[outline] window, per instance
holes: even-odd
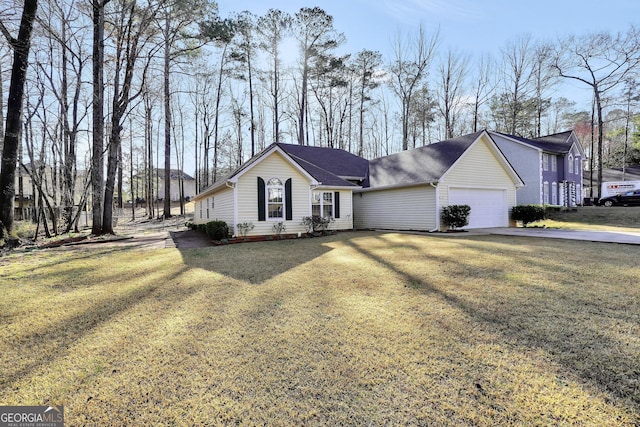
[[[573,156],[571,155],[569,155],[568,162],[569,173],[574,173],[574,167]]]
[[[266,187],[267,195],[267,217],[270,219],[283,219],[284,209],[284,187],[281,180],[277,178],[272,178],[268,180]]]
[[[557,156],[553,155],[550,156],[551,162],[551,169],[553,172],[557,172]]]
[[[329,217],[334,217],[334,211],[333,192],[326,192],[314,191],[312,195],[312,215],[316,216]]]
[[[545,181],[543,184],[543,203],[545,204],[549,204],[549,183]]]
[[[574,157],[574,172],[575,174],[579,174],[580,172],[580,158],[576,157],[575,159]]]
[[[203,202],[201,201],[198,202],[199,210],[199,218],[202,219],[203,217],[203,211],[202,206],[203,208]]]
[[[554,205],[558,205],[558,188],[556,183],[554,182],[553,181],[551,189],[552,191],[552,204]]]
[[[549,156],[547,153],[543,153],[542,156],[543,169],[544,171],[548,171],[549,169]]]

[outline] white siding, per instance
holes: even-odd
[[[225,188],[225,189],[209,197],[209,198],[213,197],[213,207],[210,211],[210,220],[220,220],[226,222],[230,229],[233,229],[234,225],[234,202],[233,189],[229,188]]]
[[[353,202],[354,216],[354,224],[357,229],[384,229],[407,230],[421,230],[428,231],[436,228],[436,216],[435,189],[429,185],[364,192],[354,194]]]
[[[336,218],[329,228],[333,230],[349,230],[353,229],[353,202],[352,191],[348,190],[330,190],[331,189],[323,190],[324,191],[333,191],[334,193],[337,191],[340,193],[340,218]]]
[[[308,230],[301,223],[303,217],[311,215],[311,192],[309,179],[277,152],[273,152],[239,177],[237,185],[237,223],[250,222],[254,223],[254,229],[247,235],[269,235],[274,234],[273,227],[275,223],[282,221],[286,228],[284,233],[303,233]],[[279,219],[275,220],[258,221],[258,205],[257,182],[259,176],[266,182],[271,178],[279,178],[284,184],[288,179],[292,178],[292,220]],[[340,204],[341,218],[332,224],[331,229],[352,229],[353,217],[352,213],[351,190],[340,190]],[[317,190],[328,191],[337,191],[330,188],[320,188]]]
[[[231,229],[234,220],[233,215],[233,190],[229,188],[224,188],[215,193],[207,195],[207,197],[200,199],[196,202],[196,210],[194,216],[194,223],[206,223],[210,221],[219,220],[225,221]],[[209,207],[209,214],[207,218],[207,207]],[[211,206],[212,197],[213,199],[213,209]]]

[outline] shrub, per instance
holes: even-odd
[[[274,223],[272,228],[274,232],[277,236],[280,236],[286,229],[285,223],[281,221],[279,222]]]
[[[328,227],[334,220],[331,216],[323,217],[316,215],[312,216],[307,216],[302,218],[301,224],[305,226],[309,233],[316,232],[324,232]]]
[[[521,221],[525,227],[530,223],[541,220],[545,219],[545,208],[541,205],[532,204],[528,205],[519,205],[512,208],[511,218],[515,221]]]
[[[255,225],[251,222],[243,222],[238,224],[237,225],[238,233],[242,238],[246,237],[247,233],[253,229]]]
[[[211,239],[216,240],[222,240],[230,237],[230,230],[226,222],[218,220],[214,221],[207,222],[205,226],[206,233]]]
[[[443,207],[441,217],[443,223],[450,229],[454,229],[466,226],[469,222],[468,218],[470,213],[471,209],[469,205],[451,205]]]

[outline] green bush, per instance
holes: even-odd
[[[205,226],[206,233],[211,239],[216,240],[221,240],[229,238],[231,236],[229,227],[226,222],[218,220],[214,221],[207,222]]]
[[[454,229],[466,226],[469,222],[469,215],[471,209],[469,205],[451,205],[443,207],[441,215],[442,222],[450,229]]]
[[[519,205],[512,208],[511,218],[515,221],[521,221],[525,227],[530,223],[545,219],[545,208],[541,205],[531,204],[529,205]]]

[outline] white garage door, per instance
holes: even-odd
[[[508,214],[507,195],[506,190],[494,189],[460,188],[449,188],[449,204],[454,205],[469,205],[471,209],[469,221],[469,225],[465,228],[501,227],[508,226]]]

